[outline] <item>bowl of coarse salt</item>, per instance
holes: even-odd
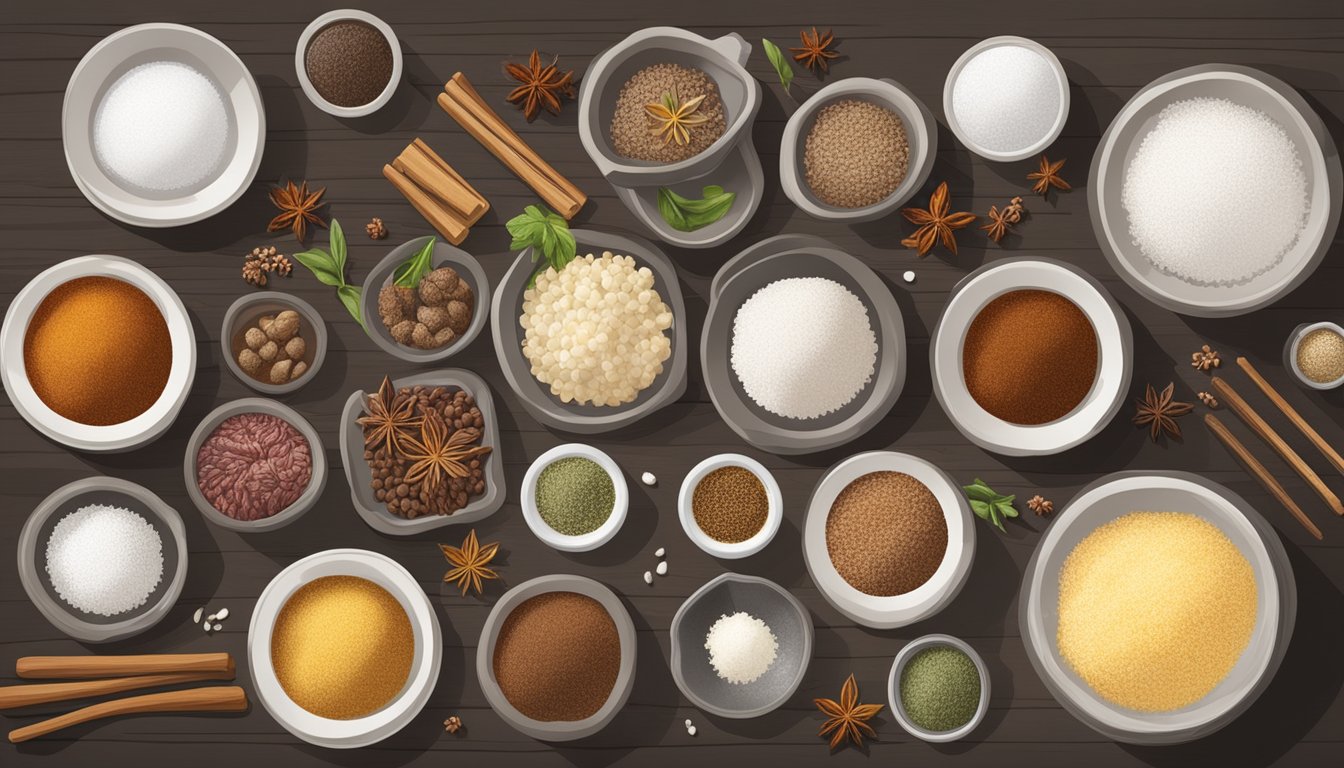
[[[1044,46],[1027,38],[1008,35],[990,38],[977,43],[961,55],[949,70],[943,90],[944,113],[953,134],[972,152],[991,161],[1008,162],[1025,159],[1046,149],[1062,132],[1070,107],[1069,84],[1063,67],[1054,53]]]

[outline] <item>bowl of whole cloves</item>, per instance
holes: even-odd
[[[485,326],[490,304],[489,284],[482,267],[472,255],[433,236],[411,239],[397,247],[370,272],[366,285],[378,293],[364,297],[361,306],[361,315],[368,334],[380,348],[400,359],[415,363],[437,362],[451,357],[472,342]]]

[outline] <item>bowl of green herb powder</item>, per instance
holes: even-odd
[[[988,709],[990,686],[988,670],[979,654],[964,641],[945,634],[929,634],[910,642],[897,654],[890,673],[888,688],[889,702],[896,719],[903,729],[921,740],[940,743],[956,741],[971,733],[982,721]]]
[[[521,494],[521,503],[526,523],[536,536],[551,547],[564,551],[577,552],[588,551],[601,546],[614,537],[626,519],[629,499],[628,486],[619,467],[605,452],[584,444],[570,443],[550,449],[535,460],[524,476]]]

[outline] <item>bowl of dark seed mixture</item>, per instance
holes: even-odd
[[[295,53],[295,65],[298,78],[304,92],[317,107],[330,114],[347,118],[367,116],[384,106],[391,98],[402,76],[403,62],[399,41],[390,26],[374,15],[363,11],[348,9],[328,12],[313,20],[300,36]]]

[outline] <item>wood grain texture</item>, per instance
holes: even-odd
[[[1231,417],[1223,419],[1305,509],[1323,522],[1324,540],[1316,543],[1208,433],[1187,416],[1185,443],[1154,444],[1122,414],[1094,440],[1061,456],[1024,460],[987,454],[961,438],[931,396],[927,338],[950,291],[969,270],[1003,255],[1039,254],[1074,262],[1098,277],[1124,307],[1135,332],[1134,389],[1175,381],[1181,400],[1210,388],[1208,376],[1189,367],[1189,353],[1208,342],[1228,360],[1244,354],[1328,441],[1344,446],[1344,394],[1308,392],[1291,385],[1279,362],[1283,340],[1300,321],[1341,318],[1341,235],[1313,279],[1273,306],[1247,317],[1213,320],[1179,317],[1138,297],[1104,264],[1087,216],[1088,165],[1101,133],[1126,100],[1147,82],[1176,68],[1217,61],[1257,66],[1296,86],[1344,144],[1344,10],[1336,0],[1087,3],[1069,2],[824,3],[700,0],[652,5],[613,0],[565,4],[384,2],[372,8],[398,31],[405,54],[405,81],[387,108],[368,118],[344,122],[309,105],[294,77],[294,44],[303,27],[332,3],[47,0],[7,6],[0,45],[0,305],[46,266],[86,253],[116,253],[147,265],[177,289],[195,322],[201,367],[177,424],[153,445],[117,457],[75,454],[46,441],[0,401],[0,481],[7,520],[0,528],[0,552],[12,552],[24,517],[51,490],[78,477],[107,473],[146,485],[181,512],[188,528],[190,571],[179,603],[155,630],[97,652],[230,652],[243,661],[252,603],[276,572],[302,556],[335,546],[373,549],[403,562],[441,608],[446,657],[429,706],[403,732],[372,748],[337,753],[300,744],[255,704],[245,716],[139,716],[89,724],[4,749],[0,764],[17,767],[119,765],[442,766],[460,759],[477,765],[552,766],[818,765],[1029,766],[1339,765],[1344,762],[1344,621],[1344,526],[1284,463]],[[263,243],[294,251],[293,239],[267,235],[267,184],[286,177],[328,187],[329,210],[350,232],[350,277],[359,282],[390,247],[433,231],[380,174],[383,164],[420,136],[491,202],[465,243],[496,282],[512,260],[503,223],[536,196],[434,104],[446,78],[461,70],[511,127],[590,198],[575,224],[644,233],[578,145],[573,107],[527,124],[507,103],[501,61],[541,48],[581,75],[592,57],[637,28],[672,23],[712,37],[731,32],[790,45],[801,26],[835,29],[842,55],[828,79],[860,75],[897,78],[941,117],[942,78],[957,56],[980,38],[1009,33],[1028,35],[1055,50],[1071,79],[1072,114],[1049,156],[1069,158],[1062,173],[1075,190],[1044,201],[1025,193],[1035,160],[993,165],[964,152],[942,124],[936,164],[924,194],[946,179],[958,210],[984,211],[1022,193],[1031,216],[999,246],[965,233],[958,258],[940,251],[920,261],[898,243],[911,229],[899,216],[852,227],[811,220],[777,190],[778,146],[787,117],[818,83],[802,72],[786,95],[758,48],[747,66],[766,88],[754,135],[768,187],[757,215],[734,241],[708,252],[666,248],[680,270],[692,339],[701,333],[709,280],[726,258],[761,238],[784,232],[817,233],[860,257],[886,278],[905,315],[911,360],[905,391],[889,417],[853,445],[816,455],[780,458],[743,445],[710,406],[694,355],[687,395],[658,415],[624,431],[590,440],[625,468],[632,492],[630,519],[615,541],[591,554],[564,554],[543,546],[524,525],[515,495],[530,458],[571,438],[532,421],[506,386],[488,337],[482,336],[451,362],[487,379],[499,403],[509,502],[478,528],[483,541],[503,541],[501,575],[482,599],[464,598],[440,580],[446,565],[435,542],[458,543],[465,529],[414,539],[383,538],[358,519],[338,471],[315,509],[293,527],[246,536],[210,526],[195,512],[182,485],[182,456],[191,430],[217,404],[252,394],[224,368],[218,329],[227,305],[250,288],[238,276],[244,253]],[[933,619],[893,632],[856,627],[828,605],[804,572],[799,534],[806,500],[827,467],[854,452],[885,448],[913,452],[968,483],[973,476],[1024,499],[1038,492],[1062,508],[1080,487],[1112,470],[1177,468],[1195,471],[1244,495],[1277,527],[1288,549],[1299,592],[1299,618],[1284,665],[1264,696],[1230,728],[1195,744],[1157,749],[1118,745],[1095,734],[1059,708],[1029,666],[1017,628],[1016,607],[1023,570],[1048,521],[1028,514],[1002,535],[981,526],[976,562],[962,597]],[[68,76],[89,46],[122,26],[146,21],[174,21],[198,27],[228,43],[254,73],[265,102],[269,137],[256,183],[235,205],[208,221],[171,231],[125,227],[104,217],[79,194],[66,169],[59,136],[62,95]],[[491,603],[510,585],[553,571],[592,576],[624,595],[639,632],[639,664],[631,702],[605,732],[578,743],[550,746],[520,736],[491,712],[474,677],[475,645]],[[685,596],[725,569],[773,578],[805,602],[816,626],[815,657],[797,694],[775,714],[742,723],[699,714],[678,694],[667,667],[669,621]],[[984,725],[962,743],[937,747],[913,740],[886,713],[877,716],[878,742],[828,757],[811,698],[835,695],[847,674],[855,673],[865,701],[879,701],[892,659],[905,642],[930,631],[962,636],[984,656],[993,677],[992,707]],[[775,473],[785,496],[785,523],[770,548],[745,561],[717,561],[696,549],[680,531],[674,502],[681,477],[702,458],[729,449],[756,457]],[[284,400],[314,423],[335,469],[339,411],[350,391],[417,370],[377,350],[326,287],[300,271],[277,284],[327,312],[332,347],[318,379]],[[32,607],[11,571],[0,582],[0,683],[20,655],[93,652],[59,633]],[[1226,374],[1338,494],[1344,483],[1246,379],[1233,369]],[[189,617],[200,606],[231,609],[223,631],[207,636]],[[643,584],[657,547],[668,548],[669,576]],[[387,222],[389,240],[369,241],[361,226],[375,215]],[[456,737],[443,734],[441,722],[456,713],[466,726]],[[657,488],[637,482],[645,469],[659,475]],[[688,716],[698,725],[694,739],[681,726]],[[33,721],[9,716],[8,729]]]

